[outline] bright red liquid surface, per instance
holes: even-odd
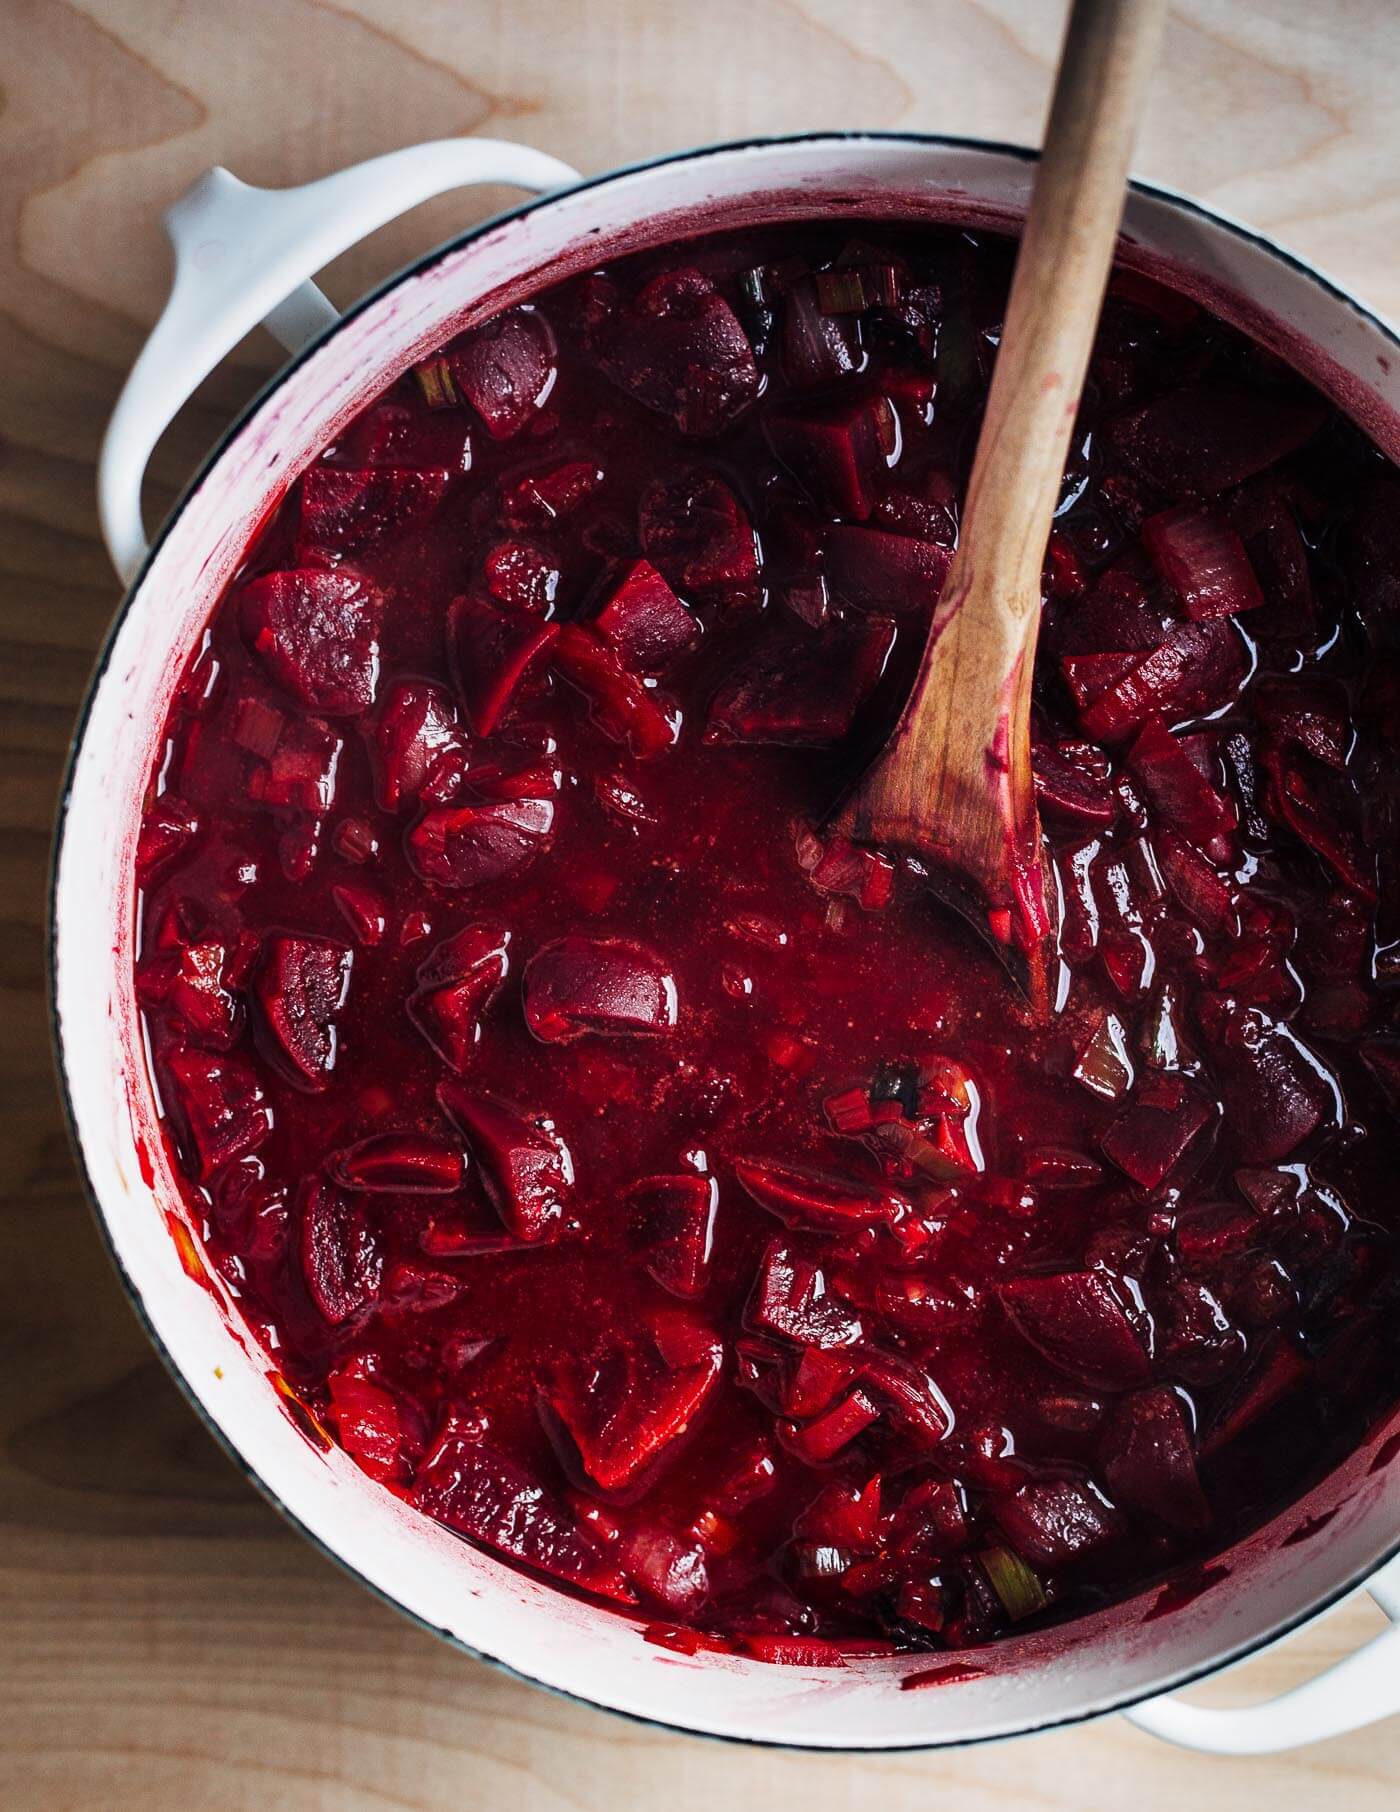
[[[719,237],[565,285],[394,386],[310,472],[250,551],[176,702],[143,836],[140,990],[166,1120],[209,1257],[293,1387],[367,1472],[468,1537],[576,1588],[777,1659],[821,1658],[823,1643],[966,1647],[1037,1617],[1077,1613],[1215,1550],[1320,1475],[1397,1396],[1395,924],[1396,670],[1400,488],[1362,438],[1271,359],[1178,299],[1126,277],[1109,300],[1051,550],[1037,686],[1037,768],[1062,924],[1058,1012],[1037,1026],[993,959],[903,865],[824,843],[816,826],[893,719],[951,546],[1010,266],[1003,244],[870,227]]]

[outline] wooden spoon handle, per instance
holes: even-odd
[[[838,826],[859,840],[911,848],[931,862],[944,891],[1006,944],[1031,954],[1034,974],[1048,928],[1030,758],[1030,702],[1044,554],[1116,238],[1134,135],[1167,0],[1074,0],[1032,202],[1015,269],[1003,334],[971,477],[958,546],[940,595],[917,681],[885,750],[837,813]]]
[[[1115,245],[1132,149],[1167,0],[1074,0],[1032,200],[1018,258],[964,513],[966,532],[953,565],[996,575],[998,589],[1023,614],[1037,611],[1045,546]]]

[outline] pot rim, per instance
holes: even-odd
[[[352,1564],[274,1491],[203,1402],[154,1326],[142,1292],[122,1260],[82,1143],[65,1053],[58,1001],[58,890],[77,764],[98,692],[108,675],[113,649],[152,567],[190,502],[231,446],[285,382],[341,330],[395,289],[513,220],[633,175],[713,157],[807,145],[900,144],[976,153],[1034,164],[1041,156],[1035,147],[967,135],[898,130],[846,129],[763,135],[704,144],[621,164],[562,189],[532,195],[445,240],[376,283],[270,374],[215,439],[159,525],[103,636],[72,728],[59,791],[45,900],[48,1025],[63,1117],[84,1195],[111,1263],[147,1338],[186,1401],[240,1473],[312,1549],[401,1617],[474,1660],[557,1698],[640,1725],[695,1739],[805,1754],[927,1753],[1011,1741],[1095,1721],[1211,1678],[1287,1638],[1364,1587],[1369,1578],[1400,1557],[1400,1532],[1376,1561],[1362,1568],[1274,1628],[1145,1688],[1134,1688],[1083,1710],[1043,1718],[1014,1730],[908,1741],[828,1744],[704,1729],[611,1704],[530,1674],[409,1608]],[[1381,336],[1400,354],[1400,331],[1323,270],[1259,230],[1168,186],[1129,177],[1127,191],[1201,221],[1262,252],[1307,280]]]

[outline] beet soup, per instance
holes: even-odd
[[[987,947],[935,901],[914,863],[841,841],[823,820],[898,714],[948,562],[1009,283],[1012,247],[994,236],[848,222],[715,235],[570,280],[452,341],[388,389],[298,481],[250,549],[175,697],[142,825],[139,993],[164,1123],[203,1252],[306,1413],[385,1489],[508,1561],[651,1622],[655,1639],[784,1660],[972,1645],[1091,1609],[1204,1560],[1306,1489],[1400,1398],[1398,820],[1400,774],[1400,481],[1358,431],[1273,357],[1170,291],[1122,271],[1107,302],[1045,566],[1034,758],[1058,944],[1053,1013],[1037,1019]]]

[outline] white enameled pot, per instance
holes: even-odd
[[[930,1668],[931,1657],[858,1660],[841,1669],[780,1668],[726,1655],[681,1656],[643,1641],[636,1622],[573,1600],[473,1550],[369,1482],[343,1454],[313,1446],[285,1412],[261,1354],[218,1289],[187,1274],[166,1217],[183,1213],[158,1132],[131,977],[136,908],[132,858],[138,815],[173,686],[250,537],[301,470],[386,383],[453,333],[568,272],[706,228],[848,214],[1014,226],[1027,201],[1034,160],[1013,148],[904,134],[814,136],[702,149],[583,182],[558,161],[513,144],[469,139],[416,147],[291,191],[251,190],[220,169],[205,177],[167,217],[177,256],[173,295],[117,406],[101,459],[103,533],[128,590],[84,709],[62,807],[52,900],[53,990],[60,1063],[75,1139],[100,1223],[133,1301],[176,1378],[251,1477],[311,1539],[389,1601],[477,1655],[596,1705],[689,1731],[822,1749],[939,1746],[1022,1733],[1124,1708],[1143,1729],[1199,1747],[1244,1754],[1309,1741],[1400,1710],[1400,1417],[1394,1418],[1307,1498],[1224,1556],[1205,1591],[1166,1615],[1155,1591],[1061,1629],[1025,1636],[964,1658],[978,1673],[906,1691],[901,1678]],[[1162,191],[1135,186],[1125,212],[1125,258],[1181,282],[1302,367],[1393,454],[1400,448],[1400,346],[1391,330],[1327,279],[1253,233]],[[226,435],[147,551],[139,507],[142,473],[158,435],[195,384],[260,320],[296,355]],[[1363,1584],[1393,1620],[1386,1632],[1318,1679],[1268,1706],[1205,1712],[1161,1695],[1256,1651]],[[442,248],[338,318],[309,277],[363,234],[432,194],[476,182],[516,185],[539,197]]]

